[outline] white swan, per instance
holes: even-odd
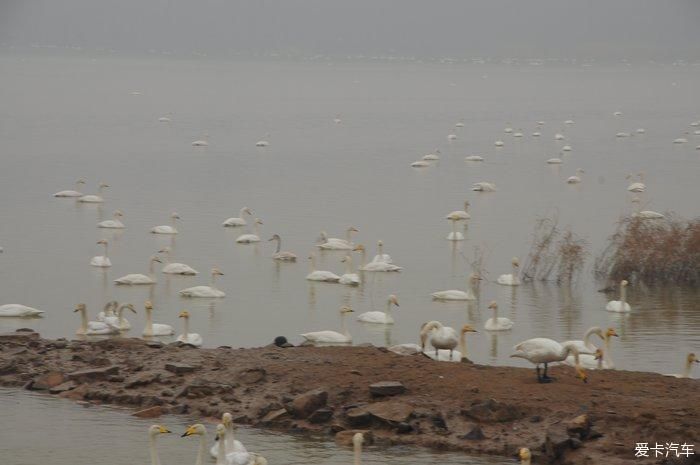
[[[192,345],[196,347],[202,346],[203,340],[200,334],[196,333],[191,333],[189,330],[189,319],[190,315],[188,311],[184,310],[178,315],[179,318],[183,318],[183,333],[177,336],[176,340],[180,342]]]
[[[686,358],[686,360],[683,373],[679,374],[668,374],[664,376],[671,376],[677,378],[690,378],[691,371],[693,363],[700,364],[700,361],[694,353],[689,353]]]
[[[81,197],[85,194],[79,192],[80,186],[85,184],[85,181],[82,179],[80,179],[75,182],[76,188],[75,190],[65,190],[57,192],[52,196],[57,197]]]
[[[352,439],[353,445],[354,465],[361,465],[361,460],[362,446],[364,439],[363,433],[358,432],[354,434]]]
[[[580,365],[579,358],[580,353],[575,344],[561,344],[551,339],[545,338],[534,338],[522,342],[514,347],[515,352],[509,357],[525,359],[536,365],[537,379],[539,383],[548,383],[554,379],[547,375],[548,363],[559,362],[564,360],[572,353],[575,358],[575,367],[577,375],[582,381],[587,382],[587,375]],[[540,375],[540,364],[544,364],[544,372]]]
[[[661,213],[653,211],[647,210],[645,211],[640,211],[633,214],[632,217],[634,217],[644,219],[662,219],[666,216]]]
[[[204,465],[204,458],[206,451],[206,429],[204,425],[200,423],[201,424],[195,424],[187,427],[185,431],[180,437],[187,437],[195,435],[200,436],[195,465]]]
[[[118,219],[124,216],[120,210],[116,210],[113,214],[113,219],[103,221],[98,223],[97,228],[117,229],[124,229],[125,225]]]
[[[108,324],[108,325],[117,327],[121,331],[126,331],[131,329],[131,325],[129,321],[123,316],[123,310],[128,309],[135,313],[136,312],[131,303],[127,303],[120,305],[116,312],[116,315],[108,316],[104,318],[103,322]]]
[[[103,310],[98,313],[96,317],[96,321],[104,321],[108,317],[112,317],[116,315],[115,313],[119,306],[119,303],[114,300],[109,302],[104,306]]]
[[[634,131],[638,134],[643,134],[647,131],[643,128],[639,128]]]
[[[256,147],[265,147],[269,146],[269,142],[265,140],[261,140],[255,143]]]
[[[590,369],[613,369],[615,366],[611,354],[611,344],[610,346],[611,337],[618,337],[617,331],[613,328],[608,328],[605,332],[599,327],[591,327],[585,332],[583,340],[579,340],[567,341],[561,344],[573,343],[580,352],[600,351],[594,355],[584,354],[580,354],[580,363],[582,367]],[[601,350],[590,342],[590,337],[595,334],[604,341],[604,346]],[[571,366],[575,366],[575,360],[570,354],[563,363]]]
[[[341,262],[345,264],[346,269],[344,274],[340,278],[338,282],[341,284],[353,286],[358,286],[360,283],[360,277],[355,271],[353,265],[351,255],[347,255],[341,259]]]
[[[171,119],[172,113],[167,113],[166,115],[158,118],[158,122],[163,122],[167,123],[172,122],[172,117]]]
[[[470,155],[465,157],[465,161],[469,161],[480,162],[484,161],[484,159],[482,156],[476,155]]]
[[[365,248],[361,243],[355,247],[351,250],[361,253],[361,265],[359,269],[362,271],[377,272],[400,272],[403,268],[392,263],[388,263],[379,261],[373,261],[369,263],[365,263],[366,259],[366,252]]]
[[[252,454],[246,451],[235,451],[227,452],[225,441],[226,435],[226,427],[222,424],[218,424],[216,428],[216,433],[217,443],[211,448],[216,450],[216,465],[251,465],[257,463]],[[267,463],[266,459],[264,463]]]
[[[208,142],[209,137],[208,133],[204,133],[201,139],[193,141],[191,145],[194,147],[205,147],[209,146],[209,140]]]
[[[486,182],[478,182],[473,184],[471,189],[472,191],[485,192],[493,192],[497,190],[496,186],[494,183]]]
[[[465,125],[463,121],[461,120],[455,124],[455,127],[460,128],[464,127]]]
[[[612,312],[624,313],[632,311],[630,307],[626,300],[626,288],[629,284],[627,280],[622,280],[620,283],[620,300],[614,301],[609,301],[606,306],[606,310]]]
[[[393,263],[392,257],[388,254],[384,253],[383,246],[384,245],[382,240],[377,240],[377,253],[372,260],[372,262],[381,262],[389,264]]]
[[[562,164],[563,162],[561,158],[551,158],[546,161],[547,164]]]
[[[572,147],[570,145],[566,145],[562,147],[561,151],[564,152],[570,152],[572,151]]]
[[[620,111],[616,111],[612,114],[615,116],[622,116],[622,112]]]
[[[144,330],[142,332],[142,336],[146,337],[159,336],[169,336],[175,334],[174,328],[170,325],[153,323],[152,318],[153,305],[150,301],[146,301],[144,306],[146,315],[146,322]]]
[[[91,259],[90,264],[97,267],[111,267],[112,265],[111,261],[108,255],[108,240],[101,240],[96,243],[104,247],[104,256],[95,256]]]
[[[646,190],[646,186],[643,182],[643,173],[638,173],[638,175],[637,175],[640,181],[631,183],[628,187],[627,190],[631,192],[643,192]],[[630,180],[629,179],[633,178],[633,174],[629,174],[626,178],[626,179]]]
[[[100,183],[98,189],[99,194],[95,195],[85,195],[78,197],[77,201],[83,203],[104,203],[103,194],[104,189],[109,187],[109,185],[105,183]]]
[[[296,262],[297,258],[297,255],[291,252],[287,251],[281,251],[281,238],[278,234],[274,234],[268,241],[276,241],[277,243],[275,252],[272,256],[273,260],[281,261]]]
[[[625,138],[630,137],[630,133],[626,132],[619,132],[617,133],[616,134],[616,138]]]
[[[183,263],[174,262],[170,262],[171,251],[170,247],[165,247],[158,252],[165,254],[165,264],[161,270],[162,273],[168,274],[172,274],[185,275],[190,276],[197,275],[199,272],[188,265]]]
[[[341,332],[338,332],[329,330],[305,333],[301,334],[304,339],[314,344],[347,344],[352,343],[352,337],[345,327],[345,314],[354,312],[351,307],[345,306],[340,309],[341,327]]]
[[[502,147],[504,146],[504,142],[500,140],[498,140],[494,142],[494,145],[497,147]]]
[[[39,317],[43,316],[44,311],[34,308],[19,304],[5,304],[0,306],[0,317]]]
[[[504,127],[504,133],[509,134],[513,133],[513,131],[512,126],[511,128],[509,123],[508,125],[505,129]]]
[[[572,120],[568,120],[564,121],[564,124],[569,125],[575,124],[574,123],[574,121]]]
[[[240,209],[239,213],[239,217],[232,217],[225,220],[222,224],[222,226],[227,227],[238,227],[247,225],[247,222],[243,216],[247,214],[251,216],[254,214],[250,208],[244,206],[244,207]]]
[[[465,199],[464,206],[464,210],[460,211],[453,211],[449,213],[446,217],[446,219],[451,220],[455,220],[459,221],[463,220],[467,220],[471,218],[470,214],[468,213],[468,209],[470,205],[469,201]]]
[[[86,306],[81,303],[76,306],[73,312],[80,312],[81,320],[81,325],[76,331],[76,335],[104,335],[119,334],[120,330],[117,326],[112,325],[107,322],[92,321],[88,321]]]
[[[479,281],[482,279],[478,273],[471,273],[467,280],[467,291],[455,290],[438,291],[431,294],[431,295],[434,300],[445,301],[455,301],[476,300],[475,292]]]
[[[153,425],[148,429],[149,443],[149,449],[151,460],[151,465],[161,465],[158,453],[156,447],[156,439],[158,435],[163,434],[170,433],[172,432],[163,426],[159,425]]]
[[[346,239],[332,238],[328,238],[327,234],[323,231],[321,232],[320,239],[321,243],[316,246],[320,248],[328,250],[352,250],[354,245],[352,242],[352,233],[360,231],[356,228],[352,226],[346,230]]]
[[[388,297],[385,311],[373,311],[365,312],[357,316],[357,320],[365,323],[384,324],[394,324],[394,320],[391,314],[392,305],[393,306],[399,307],[399,303],[397,297],[393,294]]]
[[[513,257],[511,261],[512,269],[512,274],[503,274],[498,277],[497,283],[501,285],[514,286],[520,285],[519,272],[519,260],[517,257]]]
[[[311,271],[306,277],[306,279],[311,281],[332,282],[339,282],[340,278],[341,277],[329,271],[316,270],[316,263],[315,254],[311,253],[308,258],[310,261]]]
[[[531,134],[532,137],[539,137],[541,136],[541,132],[537,131],[533,132]]]
[[[564,140],[565,138],[566,137],[562,134],[560,133],[556,133],[554,139],[557,140]]]
[[[519,131],[513,133],[512,136],[515,138],[519,138],[523,137],[524,133],[523,135],[522,129],[517,130]]]
[[[452,229],[452,231],[448,234],[446,238],[447,240],[456,241],[461,241],[465,239],[465,238],[462,232],[458,231],[457,232],[457,227],[456,225],[459,220],[451,219]]]
[[[576,175],[568,177],[566,182],[569,184],[577,184],[582,182],[582,175],[584,171],[583,169],[579,168],[576,171]]]
[[[681,144],[686,143],[689,141],[685,138],[678,138],[673,141],[674,144]]]
[[[430,167],[431,165],[432,164],[428,161],[422,160],[419,160],[412,162],[410,166],[416,168],[421,168]]]
[[[457,140],[457,136],[454,134],[448,134],[447,139],[451,141],[456,140]]]
[[[237,243],[246,243],[244,244],[260,242],[259,231],[259,225],[263,224],[263,220],[256,218],[253,223],[254,233],[250,234],[243,234],[239,236],[236,240]]]
[[[232,452],[248,452],[241,442],[235,439],[232,413],[226,412],[222,416],[222,424],[224,427],[224,434],[223,441],[225,449],[225,453],[228,454]],[[219,445],[222,441],[220,440],[210,447],[210,455],[214,458],[218,457]]]
[[[129,274],[121,277],[114,280],[115,283],[119,285],[147,285],[156,284],[155,274],[154,267],[154,263],[163,263],[157,256],[151,256],[149,262],[149,266],[148,275],[140,274]]]
[[[484,325],[484,328],[489,331],[503,331],[512,329],[514,323],[509,319],[505,317],[498,317],[498,306],[497,302],[493,301],[489,304],[488,308],[493,310],[493,317],[487,320]]]
[[[178,234],[178,230],[175,227],[175,222],[181,218],[177,213],[173,212],[170,216],[171,220],[171,225],[161,225],[153,227],[150,232],[154,234]]]
[[[433,321],[422,324],[420,333],[421,343],[421,353],[436,361],[451,362],[470,362],[467,356],[466,337],[466,332],[479,332],[470,325],[464,324],[460,330],[458,339],[455,332],[455,339],[447,332],[441,335],[435,332],[435,324],[442,324],[439,322]],[[431,344],[435,349],[435,354],[431,351],[425,351],[425,346],[428,337],[430,337],[432,332],[432,336],[430,340]],[[438,339],[434,339],[435,334],[439,335]],[[459,350],[453,350],[456,345]],[[446,327],[453,332],[453,328]]]
[[[213,268],[211,271],[211,286],[196,286],[184,289],[179,291],[179,295],[186,297],[211,298],[223,298],[226,294],[222,291],[214,288],[216,277],[225,275],[217,268]]]
[[[440,150],[436,149],[434,153],[430,153],[425,155],[422,159],[428,161],[432,161],[441,159],[440,158]]]
[[[459,339],[456,331],[451,327],[446,327],[440,321],[433,320],[423,325],[420,332],[421,351],[425,352],[425,347],[428,340],[435,350],[435,356],[438,357],[438,350],[440,349],[449,351],[450,358],[452,358],[453,353],[459,342]]]

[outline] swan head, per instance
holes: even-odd
[[[216,436],[218,440],[223,440],[225,436],[226,432],[226,427],[221,423],[216,426]]]
[[[172,433],[171,431],[164,426],[160,425],[152,425],[149,429],[149,436],[154,437],[160,434]]]
[[[518,257],[513,257],[511,261],[512,266],[517,267],[519,267],[520,263]]]
[[[620,284],[623,288],[624,287],[628,286],[629,282],[626,280],[622,280]]]
[[[222,276],[225,274],[221,271],[216,267],[213,267],[211,271],[212,276]]]
[[[231,426],[233,423],[233,418],[231,413],[227,412],[225,412],[222,416],[222,422],[224,426]]]
[[[97,244],[101,245],[105,245],[105,247],[108,243],[108,241],[104,239],[97,241]]]
[[[489,305],[488,306],[489,309],[493,309],[494,310],[498,308],[498,305],[496,301],[491,301]]]
[[[133,312],[133,313],[137,313],[135,309],[134,308],[133,304],[129,303],[125,303],[120,306],[120,310],[125,309],[127,309]]]
[[[518,456],[520,460],[526,462],[532,459],[531,451],[528,448],[524,447],[518,450]]]
[[[81,185],[82,185],[86,184],[85,180],[81,178],[76,181],[76,184]]]
[[[350,226],[347,230],[349,232],[359,232],[359,230],[355,227],[354,226]]]
[[[166,246],[156,252],[159,253],[169,254],[171,252],[171,248],[168,246]]]
[[[694,354],[696,353],[689,353],[687,357],[687,361],[688,365],[692,364],[693,363],[700,363],[700,359]]]
[[[613,337],[619,337],[618,333],[616,332],[615,328],[609,327],[611,328],[608,328],[605,334],[606,338]]]
[[[248,207],[243,207],[243,212],[244,212],[250,215],[254,215],[253,214],[252,210]]]
[[[393,294],[391,294],[390,296],[389,294],[388,300],[389,304],[395,305],[396,307],[400,307],[397,296]]]
[[[255,224],[261,225],[264,224],[263,222],[260,218],[256,218],[255,220]]]
[[[181,219],[180,215],[178,213],[174,212],[170,215],[171,220],[172,219],[179,219],[177,220]]]
[[[464,334],[468,332],[478,332],[477,330],[473,328],[474,327],[468,324],[464,324],[461,329],[461,333]]]
[[[124,216],[122,211],[118,210],[115,210],[113,214],[114,217],[122,217]]]
[[[179,318],[183,318],[188,319],[190,315],[188,311],[184,310],[183,311],[182,310],[178,316]]]
[[[153,305],[151,301],[149,300],[145,302],[144,307],[147,310],[151,310],[153,309]]]
[[[346,314],[354,312],[354,311],[351,307],[347,306],[343,306],[340,310],[340,312],[341,316]]]
[[[364,441],[364,436],[363,434],[358,432],[353,435],[353,440],[352,438],[353,445],[357,447],[362,445]]]
[[[162,262],[159,257],[154,255],[155,256],[151,256],[150,261],[153,262],[162,263]]]
[[[86,311],[86,305],[83,303],[78,303],[73,311],[76,312],[82,312]]]
[[[110,187],[109,185],[103,182],[99,184],[99,188],[101,189]]]
[[[352,250],[352,251],[361,252],[365,252],[365,248],[364,245],[360,244],[357,244]]]
[[[278,234],[274,234],[269,240],[268,238],[268,241],[279,240],[281,240],[280,236]]]
[[[188,426],[184,433],[180,436],[182,437],[186,437],[194,435],[199,435],[201,436],[206,434],[206,429],[203,424],[193,424],[195,425]]]

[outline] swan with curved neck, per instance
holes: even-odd
[[[575,359],[575,367],[577,375],[582,381],[587,382],[587,376],[581,367],[579,357],[580,353],[575,344],[569,343],[561,344],[551,339],[545,338],[534,338],[522,342],[514,347],[515,352],[509,357],[525,359],[536,365],[537,379],[539,383],[550,383],[553,379],[547,375],[548,363],[564,361],[570,354],[573,354]],[[544,371],[542,375],[540,372],[540,365],[544,363]],[[589,351],[588,354],[594,354],[594,351]]]
[[[136,312],[132,304],[126,302],[117,308],[116,315],[105,317],[104,322],[112,326],[116,326],[121,331],[125,331],[131,329],[131,324],[123,315],[124,310],[127,309],[136,314]]]
[[[476,291],[479,281],[482,279],[478,273],[471,273],[468,278],[467,283],[467,291],[453,290],[439,291],[431,294],[434,300],[445,301],[453,301],[476,300]]]
[[[274,260],[281,261],[295,262],[297,259],[297,255],[291,252],[287,251],[281,251],[281,238],[278,234],[274,234],[268,241],[276,241],[276,250],[272,257]]]
[[[184,289],[178,292],[180,295],[184,297],[216,298],[222,298],[226,295],[223,291],[219,290],[215,287],[216,277],[225,275],[217,267],[211,269],[211,286],[196,286]]]
[[[624,313],[631,311],[631,306],[627,303],[626,298],[626,289],[629,284],[627,280],[622,280],[620,283],[620,300],[614,301],[609,301],[606,306],[606,310],[611,312]]]
[[[345,306],[340,309],[341,327],[339,332],[329,330],[305,333],[301,334],[304,339],[314,344],[347,344],[352,343],[352,337],[345,326],[345,315],[354,312],[351,307]]]
[[[175,274],[191,276],[196,275],[200,272],[189,266],[183,263],[170,262],[171,251],[170,247],[165,247],[157,252],[159,253],[163,253],[165,257],[165,264],[161,270],[162,273],[169,274]]]
[[[512,274],[503,274],[498,277],[497,283],[501,285],[514,286],[520,285],[519,272],[519,260],[517,257],[513,257],[511,261],[512,269]]]
[[[189,330],[189,319],[190,315],[188,311],[184,310],[179,314],[179,318],[183,318],[183,333],[177,337],[177,341],[192,345],[196,347],[200,347],[203,342],[201,335],[197,333],[191,333]]]
[[[226,219],[222,224],[222,226],[227,227],[238,227],[247,225],[247,222],[245,218],[245,214],[252,216],[253,214],[252,210],[245,206],[239,210],[239,217],[234,217]]]
[[[440,349],[449,351],[449,358],[452,359],[454,349],[459,345],[459,338],[456,331],[453,328],[445,326],[440,322],[436,320],[433,320],[422,326],[420,333],[421,350],[425,353],[425,347],[428,340],[435,350],[435,357],[438,357]]]
[[[467,220],[471,218],[470,214],[468,213],[468,209],[470,205],[469,201],[465,200],[464,205],[464,210],[460,211],[453,211],[449,213],[445,219],[458,221]]]
[[[206,429],[203,424],[197,424],[187,427],[186,431],[180,437],[199,436],[199,443],[198,450],[196,458],[196,465],[203,465],[206,448]]]
[[[156,255],[150,257],[149,262],[149,266],[148,275],[140,274],[129,274],[121,277],[114,280],[115,283],[119,285],[147,285],[156,284],[154,265],[154,263],[163,263]]]
[[[492,301],[489,305],[488,308],[493,310],[493,317],[487,320],[484,326],[485,329],[491,331],[500,331],[509,330],[513,327],[514,323],[509,319],[505,317],[498,317],[498,305],[496,301]]]
[[[359,252],[361,256],[361,265],[359,269],[362,271],[377,272],[400,272],[403,268],[393,264],[379,261],[373,261],[366,264],[366,251],[365,247],[361,243],[352,249],[352,251]]]
[[[566,182],[569,184],[577,184],[582,182],[582,175],[585,171],[579,167],[576,171],[576,175],[568,177]],[[566,150],[568,146],[566,146],[561,150],[566,151],[570,151],[570,148]]]
[[[352,259],[350,255],[347,255],[340,261],[345,264],[345,274],[340,276],[339,283],[344,285],[357,286],[360,284],[360,279],[359,275],[355,271],[353,265]]]
[[[81,303],[75,307],[74,312],[80,312],[81,321],[81,325],[76,331],[76,335],[104,335],[119,334],[120,330],[119,327],[114,325],[107,321],[102,322],[98,321],[88,321],[86,305]]]
[[[98,194],[94,195],[85,195],[78,197],[77,201],[83,203],[104,203],[103,194],[104,189],[110,187],[107,183],[100,183],[98,189]]]
[[[256,218],[253,223],[254,233],[250,234],[244,234],[239,236],[236,240],[237,243],[253,243],[260,242],[259,231],[259,225],[263,224],[263,220]]]
[[[593,369],[599,368],[614,369],[614,363],[611,356],[611,338],[619,336],[614,328],[611,327],[604,331],[599,327],[591,327],[584,334],[583,340],[574,340],[562,342],[562,345],[567,344],[574,344],[580,352],[580,363],[584,368]],[[594,335],[598,336],[604,343],[604,347],[600,349],[590,342],[590,338]],[[563,363],[571,366],[575,366],[575,360],[570,354]],[[586,354],[585,352],[595,351],[600,350],[601,355],[598,359],[595,355]]]
[[[121,222],[119,218],[121,218],[125,215],[120,210],[116,210],[113,214],[113,219],[103,221],[97,224],[98,228],[115,229],[124,229],[125,225]]]
[[[339,282],[340,278],[341,277],[329,271],[316,270],[316,261],[315,254],[311,253],[308,258],[310,262],[311,271],[306,277],[307,280],[315,281],[328,282],[332,282],[334,283]]]
[[[158,453],[156,447],[156,440],[159,434],[165,434],[172,432],[165,427],[160,425],[153,425],[148,429],[149,443],[149,449],[151,460],[151,465],[161,465]]]
[[[150,232],[154,234],[168,234],[172,235],[174,234],[178,234],[178,231],[175,226],[177,220],[180,220],[181,218],[178,213],[174,212],[170,215],[171,225],[161,225],[153,227]]]
[[[689,353],[686,358],[683,372],[680,374],[671,374],[665,376],[670,376],[678,378],[690,378],[690,376],[693,364],[700,364],[700,359],[693,353]]]
[[[82,179],[78,179],[75,184],[75,190],[66,190],[55,193],[53,197],[82,197],[84,194],[79,191],[82,185],[85,185],[85,181]]]
[[[108,255],[108,241],[103,239],[98,241],[97,244],[104,246],[104,255],[100,256],[94,256],[91,260],[90,265],[98,267],[111,267],[112,265],[111,261]]]
[[[372,311],[363,313],[357,316],[357,320],[365,323],[384,324],[394,324],[394,320],[391,314],[392,307],[396,307],[399,308],[399,303],[396,295],[391,294],[388,297],[385,311]]]
[[[172,326],[165,324],[161,324],[153,323],[152,319],[153,305],[150,301],[146,301],[144,306],[146,315],[146,322],[145,327],[141,335],[145,337],[160,336],[169,336],[175,334],[175,332]]]

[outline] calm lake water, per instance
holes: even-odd
[[[3,412],[3,418],[12,425],[0,438],[0,456],[4,465],[33,465],[44,463],[60,465],[112,465],[150,463],[147,429],[155,420],[134,418],[125,410],[96,407],[85,408],[71,401],[0,388],[0,408]],[[352,449],[337,446],[334,442],[317,440],[239,427],[235,433],[249,450],[262,453],[271,464],[316,464],[331,465],[352,463]],[[389,463],[403,465],[418,463],[500,465],[516,462],[503,458],[482,457],[472,458],[456,453],[430,453],[421,449],[401,446],[388,448],[368,447],[363,453],[363,464],[378,464]],[[192,421],[184,417],[164,416],[155,421],[168,427],[174,434],[158,436],[157,446],[162,463],[177,465],[194,463],[197,454],[198,438],[181,438],[180,435]],[[210,443],[213,443],[214,425],[207,424]]]
[[[2,172],[0,191],[0,303],[21,303],[46,310],[46,318],[31,320],[0,319],[0,332],[28,326],[48,337],[72,337],[79,322],[72,310],[77,302],[85,302],[92,317],[109,298],[135,303],[140,314],[128,316],[138,337],[144,324],[143,301],[154,301],[154,321],[180,326],[177,316],[182,309],[190,310],[192,330],[203,335],[205,345],[262,346],[282,333],[298,344],[300,332],[339,328],[339,306],[349,304],[358,312],[383,308],[388,293],[397,294],[400,304],[393,327],[371,327],[347,320],[354,342],[382,345],[417,341],[420,323],[434,318],[454,327],[470,322],[482,330],[468,339],[470,357],[478,363],[528,365],[508,357],[513,345],[527,338],[579,339],[589,326],[615,326],[622,337],[613,342],[613,358],[620,369],[679,372],[687,351],[700,352],[700,294],[697,290],[629,288],[630,315],[606,313],[606,298],[592,278],[591,265],[620,218],[634,210],[625,175],[644,171],[648,191],[641,196],[644,208],[697,217],[700,141],[688,124],[700,118],[699,67],[661,65],[563,66],[273,62],[132,58],[94,54],[22,54],[5,51],[0,54],[0,129]],[[495,285],[498,274],[510,272],[511,256],[527,257],[536,218],[557,212],[560,222],[588,241],[592,254],[578,284],[571,288],[537,282],[512,288]],[[356,237],[372,257],[379,238],[403,273],[367,275],[367,282],[359,288],[307,282],[308,256],[321,229],[338,238],[350,224],[361,230]],[[282,235],[284,249],[296,252],[301,260],[295,264],[273,262],[271,242],[243,246],[234,242],[240,231],[219,226],[247,205],[264,221],[260,236]],[[113,280],[127,273],[146,273],[149,256],[169,244],[175,258],[203,272],[198,277],[159,277],[155,287],[116,287]],[[433,303],[430,292],[464,287],[476,246],[484,252],[486,273],[477,303]],[[100,181],[110,184],[101,207],[51,197],[81,177],[87,179],[86,193],[95,192]],[[228,297],[218,300],[180,298],[177,290],[210,281],[207,272],[215,264],[226,274],[217,283]],[[451,227],[443,216],[461,207],[466,198],[472,203],[467,240],[457,244],[444,240]],[[500,303],[501,315],[515,320],[514,330],[497,335],[483,331],[491,299]],[[89,266],[91,256],[102,254],[96,240],[110,239],[113,267],[105,270]],[[150,227],[168,223],[172,210],[181,215],[177,237],[151,236]],[[115,209],[123,210],[124,231],[97,230],[97,221],[110,218]],[[423,171],[410,168],[410,163],[437,148],[442,160]],[[319,268],[342,273],[341,252],[320,255]],[[474,193],[469,187],[475,181],[495,182],[498,192]],[[567,144],[572,146],[561,166],[546,165]],[[584,168],[583,183],[569,186],[564,180]],[[639,128],[647,133],[618,139],[614,134]],[[520,140],[503,132],[507,125],[526,134]],[[208,132],[209,148],[190,146]],[[484,163],[466,163],[465,155],[482,154]],[[270,142],[267,148],[254,147],[261,138]],[[678,136],[690,139],[687,144],[672,144]],[[554,141],[554,133],[564,133],[566,141]],[[171,112],[171,124],[157,121]],[[493,145],[498,138],[506,143],[500,150]]]

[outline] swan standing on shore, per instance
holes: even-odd
[[[274,234],[268,241],[276,241],[277,245],[276,246],[276,250],[272,257],[274,260],[281,261],[296,262],[297,258],[297,255],[291,252],[287,251],[281,251],[281,238],[278,234]]]
[[[107,322],[93,321],[88,321],[86,305],[81,303],[76,306],[73,312],[80,312],[81,320],[81,325],[76,331],[76,335],[106,335],[119,334],[120,331],[118,327]]]
[[[0,317],[19,317],[24,318],[35,317],[39,317],[43,316],[44,311],[34,308],[19,304],[5,304],[0,306]]]
[[[360,245],[355,246],[352,250],[360,253],[361,257],[361,265],[359,269],[362,271],[377,272],[398,272],[402,270],[402,267],[397,266],[392,263],[388,263],[379,261],[373,261],[369,263],[365,263],[366,261],[366,252],[365,248],[362,244],[358,244]]]
[[[463,220],[467,220],[471,218],[470,214],[468,213],[468,209],[470,205],[469,201],[465,199],[464,206],[464,211],[453,211],[449,213],[446,217],[446,219],[451,220],[456,220],[458,221]]]
[[[181,219],[178,213],[174,212],[170,215],[171,221],[171,225],[160,225],[152,228],[150,232],[154,234],[178,234],[178,230],[175,227],[175,221]]]
[[[339,282],[340,278],[341,277],[329,271],[316,270],[316,263],[315,254],[311,253],[308,258],[310,261],[311,271],[306,277],[307,280],[313,281],[330,282],[334,283]]]
[[[683,374],[669,374],[664,376],[669,376],[677,378],[690,378],[691,369],[693,364],[700,364],[700,361],[694,353],[689,353],[686,358]]]
[[[165,264],[161,270],[162,273],[171,274],[185,275],[190,276],[197,275],[199,272],[188,265],[182,263],[172,262],[168,261],[170,260],[171,251],[170,247],[165,247],[157,252],[165,254]]]
[[[253,223],[254,233],[250,234],[244,234],[239,236],[236,240],[237,243],[246,243],[244,244],[260,242],[259,231],[259,225],[263,224],[263,220],[256,218]]]
[[[340,310],[341,327],[339,332],[328,330],[305,333],[301,334],[304,339],[314,344],[320,343],[321,344],[347,344],[352,343],[352,337],[345,326],[345,314],[354,312],[354,310],[347,306],[343,306]]]
[[[477,299],[475,293],[478,282],[482,279],[478,273],[471,273],[467,280],[467,291],[455,290],[438,291],[431,294],[434,300],[447,301],[456,301],[475,300]]]
[[[146,315],[146,322],[145,327],[141,335],[145,337],[160,336],[169,336],[175,334],[174,328],[170,325],[153,323],[152,318],[153,305],[150,301],[146,301],[144,306]]]
[[[105,317],[104,322],[111,326],[117,327],[121,331],[127,331],[132,328],[130,323],[123,315],[124,310],[128,309],[134,313],[136,312],[132,304],[128,303],[124,303],[116,310],[116,315],[110,316]]]
[[[95,256],[91,259],[90,264],[97,267],[111,267],[112,265],[111,261],[108,256],[108,241],[103,239],[96,243],[104,247],[104,256]]]
[[[183,334],[178,335],[176,340],[180,342],[192,345],[196,347],[201,347],[203,342],[201,335],[197,333],[191,333],[189,330],[189,319],[190,315],[188,311],[184,310],[178,315],[179,318],[183,318]]]
[[[84,194],[79,191],[81,185],[85,185],[85,181],[82,179],[78,179],[75,184],[76,188],[75,190],[65,190],[58,192],[53,195],[55,197],[82,197]]]
[[[514,323],[509,319],[505,317],[498,317],[498,305],[496,301],[492,301],[489,305],[488,308],[493,310],[493,317],[489,319],[485,322],[484,328],[489,331],[503,331],[512,329]]]
[[[518,274],[519,266],[519,260],[517,257],[513,257],[511,261],[512,267],[512,274],[503,274],[498,277],[497,283],[501,285],[512,286],[516,286],[520,285],[519,272]]]
[[[608,328],[605,332],[599,327],[591,327],[586,332],[582,340],[575,340],[563,342],[562,345],[567,344],[574,344],[580,353],[580,363],[584,368],[593,369],[614,369],[614,364],[611,355],[611,347],[610,345],[611,337],[618,337],[617,331],[613,328]],[[602,339],[604,343],[604,349],[599,349],[590,342],[590,337],[595,334]],[[570,366],[575,366],[575,360],[570,354],[563,363]],[[599,354],[590,355],[583,352],[595,351],[600,350]]]
[[[160,459],[156,447],[156,439],[158,435],[163,434],[170,433],[172,432],[163,426],[159,425],[153,425],[148,429],[149,443],[149,449],[151,460],[151,465],[161,465]]]
[[[83,203],[104,203],[103,194],[104,189],[110,187],[107,183],[100,183],[98,189],[98,195],[85,195],[78,197],[77,201]]]
[[[241,442],[235,439],[232,414],[226,411],[222,416],[222,424],[225,432],[223,436],[225,448],[225,453],[229,454],[232,452],[248,452]],[[215,459],[218,455],[218,446],[221,441],[217,441],[210,449],[210,455]]]
[[[439,356],[438,351],[440,349],[449,351],[449,358],[452,359],[453,353],[459,342],[459,339],[456,331],[451,327],[446,327],[440,321],[433,320],[422,326],[420,333],[421,350],[425,353],[425,347],[428,340],[435,350],[435,357]]]
[[[565,360],[572,353],[575,359],[575,367],[577,375],[582,381],[587,382],[587,376],[580,365],[579,358],[580,353],[575,344],[569,343],[561,344],[551,339],[545,338],[534,338],[522,342],[514,347],[515,353],[509,356],[513,358],[522,358],[527,360],[536,365],[537,379],[539,383],[549,383],[554,379],[547,375],[548,364]],[[544,372],[540,374],[540,364],[544,364]],[[592,351],[587,353],[593,354],[596,352]]]
[[[606,310],[610,312],[626,313],[631,311],[631,307],[626,301],[626,289],[629,284],[627,280],[622,280],[620,283],[620,300],[614,301],[609,301],[606,306]]]
[[[245,214],[252,216],[253,214],[252,210],[247,207],[240,208],[239,217],[234,217],[226,219],[222,224],[222,226],[227,227],[238,227],[247,225],[247,222],[244,217]]]
[[[113,219],[103,221],[98,223],[97,228],[117,229],[124,229],[125,225],[118,219],[124,216],[120,210],[116,210],[113,214]]]
[[[345,263],[346,270],[344,275],[340,276],[339,283],[344,285],[357,286],[360,284],[360,279],[359,275],[355,271],[353,265],[352,259],[350,255],[346,255],[340,262]]]
[[[386,311],[373,311],[365,312],[359,315],[358,316],[357,320],[365,323],[384,324],[394,324],[394,320],[391,314],[392,305],[393,306],[399,307],[399,303],[397,297],[393,294],[388,296],[386,307]]]
[[[163,263],[156,255],[150,257],[148,275],[140,274],[129,274],[121,277],[114,280],[115,283],[119,285],[147,285],[156,284],[154,265],[154,263]]]
[[[211,282],[210,286],[196,286],[184,289],[179,291],[179,295],[186,297],[211,298],[223,298],[226,294],[222,291],[215,288],[216,276],[221,276],[225,275],[216,267],[211,269]]]

